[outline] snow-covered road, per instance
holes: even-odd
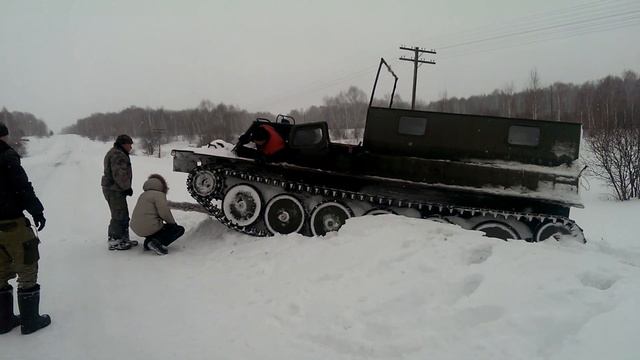
[[[234,233],[202,214],[175,212],[177,221],[187,227],[187,234],[170,248],[170,255],[161,258],[137,248],[126,252],[108,252],[105,239],[109,213],[99,186],[103,155],[111,145],[64,134],[45,139],[30,139],[29,156],[22,161],[46,209],[47,226],[42,233],[41,259],[42,310],[51,314],[54,324],[30,336],[21,336],[17,330],[0,337],[0,359],[347,359],[637,359],[640,355],[640,335],[636,332],[640,317],[640,225],[637,220],[640,202],[619,203],[601,200],[603,189],[592,181],[591,188],[583,194],[586,209],[573,211],[573,216],[584,228],[589,244],[546,242],[535,244],[486,238],[479,233],[444,224],[389,215],[350,219],[339,233],[316,239],[295,235],[258,239]],[[191,201],[184,186],[185,175],[171,172],[171,158],[132,157],[134,173],[134,201],[146,176],[156,172],[168,177],[171,201]]]

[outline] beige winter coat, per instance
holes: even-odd
[[[163,192],[164,187],[161,181],[156,178],[150,178],[144,183],[143,188],[144,192],[139,197],[131,217],[130,227],[138,236],[145,237],[149,236],[159,231],[164,225],[163,221],[167,223],[176,223],[168,206],[165,192]]]

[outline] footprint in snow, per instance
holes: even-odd
[[[581,283],[585,286],[590,287],[601,290],[606,290],[612,287],[618,279],[612,276],[600,273],[590,272],[585,272],[577,276]]]
[[[484,280],[484,276],[476,273],[465,276],[460,282],[456,282],[452,287],[450,292],[447,294],[445,294],[444,301],[447,303],[455,303],[464,298],[471,296],[480,286]]]
[[[486,245],[472,249],[467,259],[467,264],[471,265],[476,264],[480,264],[486,261],[492,254],[492,246]]]
[[[475,292],[479,288],[485,278],[480,274],[473,274],[465,277],[462,284],[462,289],[461,296],[469,296]]]

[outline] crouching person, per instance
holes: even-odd
[[[183,235],[185,231],[184,227],[177,225],[168,206],[166,195],[168,191],[168,187],[164,178],[160,175],[156,174],[151,174],[142,187],[144,191],[139,197],[131,217],[130,227],[138,236],[145,237],[144,250],[150,249],[159,255],[164,255],[168,252],[166,247]]]

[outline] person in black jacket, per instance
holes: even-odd
[[[49,325],[51,321],[49,315],[39,315],[40,286],[37,282],[39,253],[38,246],[40,241],[31,227],[30,221],[24,215],[25,210],[30,213],[39,232],[44,228],[46,221],[43,214],[44,208],[35,194],[32,186],[20,162],[20,157],[15,150],[7,144],[8,134],[8,128],[0,122],[0,334],[7,333],[20,324],[22,334],[29,334]],[[13,288],[8,282],[17,275],[18,289],[17,294],[20,313],[19,317],[13,314]]]

